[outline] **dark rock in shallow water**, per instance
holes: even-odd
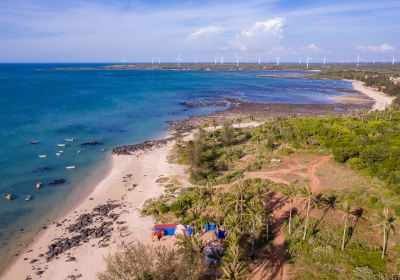
[[[41,173],[48,172],[54,169],[53,167],[45,166],[46,167],[41,167],[34,170],[33,173]]]
[[[166,138],[166,139],[147,141],[137,144],[130,145],[126,145],[118,147],[113,148],[112,151],[113,154],[122,155],[129,155],[134,152],[139,151],[145,151],[149,150],[163,146],[173,139],[174,138]]]
[[[81,146],[96,145],[102,144],[100,142],[96,141],[90,141],[88,142],[81,143]]]
[[[61,178],[62,179],[55,179],[49,182],[49,185],[55,185],[62,184],[66,183],[66,180]]]

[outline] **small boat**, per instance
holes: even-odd
[[[40,158],[46,158],[48,156],[44,154],[40,154],[39,157]]]
[[[82,151],[78,150],[77,153],[78,154]]]
[[[105,152],[105,149],[101,149],[102,152]]]
[[[42,183],[41,182],[37,182],[39,183],[36,183],[35,187],[38,191],[42,186]]]
[[[63,150],[59,150],[61,151],[58,151],[58,153],[62,153],[61,154],[65,152]]]
[[[31,142],[30,140],[30,144],[34,145],[39,143],[40,142],[36,140],[32,140]]]
[[[5,193],[4,196],[5,199],[9,200],[13,200],[14,198],[12,194],[10,193]]]
[[[66,147],[66,144],[57,144],[58,147]]]
[[[65,141],[70,142],[74,142],[74,138],[66,138]]]
[[[69,170],[74,169],[77,167],[75,166],[67,166],[66,169]]]
[[[58,156],[62,156],[62,153],[57,152],[56,155],[56,156],[60,157]]]
[[[26,201],[30,201],[32,198],[32,196],[31,195],[27,195],[25,198]]]

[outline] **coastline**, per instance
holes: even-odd
[[[384,92],[373,90],[375,89],[365,86],[363,82],[355,80],[348,80],[346,81],[352,82],[353,86],[354,89],[364,94],[370,98],[374,100],[374,104],[371,109],[370,111],[379,110],[384,110],[388,108],[391,104],[395,97],[388,96],[383,93]]]
[[[85,279],[97,279],[95,275],[105,269],[105,257],[121,249],[121,243],[126,245],[135,241],[146,243],[151,242],[150,234],[153,223],[152,217],[140,217],[139,210],[147,199],[158,196],[164,191],[163,187],[154,181],[161,177],[174,177],[174,181],[179,181],[179,175],[184,173],[184,167],[168,163],[167,157],[173,145],[172,141],[150,150],[142,150],[129,155],[112,155],[110,171],[87,195],[75,204],[60,218],[38,234],[25,252],[21,254],[12,261],[1,275],[0,279],[68,279],[72,277],[81,277]],[[72,248],[49,261],[43,256],[46,252],[49,244],[53,243],[55,238],[61,238],[73,235],[67,232],[66,228],[75,222],[76,218],[83,213],[90,213],[96,206],[107,203],[111,200],[122,205],[114,211],[119,217],[113,227],[111,235],[106,244],[98,245],[99,238],[92,239],[88,242]],[[127,233],[122,238],[116,229],[122,226],[128,227]],[[125,176],[132,174],[129,178]]]
[[[97,279],[96,274],[105,269],[105,257],[121,250],[123,246],[139,240],[143,243],[151,243],[150,233],[153,222],[152,218],[139,216],[139,210],[147,199],[161,195],[164,190],[163,186],[155,181],[161,177],[174,178],[174,182],[186,182],[184,176],[184,167],[169,163],[167,158],[173,146],[173,141],[167,141],[163,144],[155,146],[149,149],[137,149],[129,155],[111,155],[109,168],[100,182],[85,189],[61,215],[44,230],[40,230],[29,244],[25,252],[14,258],[5,270],[0,275],[0,279],[77,279],[81,277],[85,279]],[[291,115],[321,115],[337,113],[341,114],[350,112],[360,108],[368,108],[372,105],[371,98],[375,102],[371,110],[375,108],[382,110],[391,103],[392,99],[368,88],[358,81],[349,81],[360,94],[356,93],[340,97],[336,100],[338,104],[325,105],[305,104],[279,104],[233,103],[230,109],[214,113],[210,116],[206,116],[203,121],[207,121],[216,116],[220,121],[264,110],[267,117],[273,112]],[[72,235],[65,230],[82,214],[92,212],[94,207],[108,202],[112,200],[122,205],[114,211],[119,214],[118,223],[113,224],[113,230],[106,246],[98,243],[99,239],[93,239],[69,250],[48,261],[41,255],[46,253],[48,245],[52,243],[55,238],[61,238]],[[117,229],[123,225],[128,227],[128,232],[122,236]],[[189,119],[202,120],[202,116]],[[162,136],[169,136],[167,131]],[[321,107],[327,108],[321,112]],[[133,174],[127,179],[127,174]],[[255,115],[260,118],[260,113]],[[30,261],[38,259],[34,263]]]

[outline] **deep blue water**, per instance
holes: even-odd
[[[331,88],[351,88],[351,84],[343,81],[276,78],[262,78],[256,76],[268,72],[222,71],[70,71],[56,71],[54,67],[70,67],[80,65],[29,64],[0,64],[0,194],[11,192],[17,199],[11,202],[0,198],[0,267],[5,264],[23,233],[36,229],[40,223],[54,216],[68,204],[72,195],[82,191],[82,183],[90,177],[95,177],[104,167],[110,148],[117,145],[137,142],[157,137],[168,127],[166,121],[183,118],[190,115],[206,114],[224,107],[186,108],[181,102],[220,99],[227,97],[259,102],[300,103],[331,103],[330,96],[342,95]],[[68,184],[51,186],[45,184],[56,178],[65,178]],[[93,140],[100,141],[102,145],[81,147],[80,143]],[[64,148],[56,147],[58,143],[68,144],[64,138],[76,138],[75,142]],[[36,182],[43,182],[44,186],[37,192],[34,187]],[[67,165],[76,165],[76,170],[66,171]],[[29,194],[33,196],[33,200],[27,202],[24,197]],[[60,157],[55,156],[59,150],[64,150],[64,155]],[[36,145],[30,145],[31,140],[41,141]],[[39,158],[38,154],[46,154],[48,158]]]

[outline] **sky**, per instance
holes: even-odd
[[[0,0],[0,62],[152,62],[174,62],[180,58],[182,62],[211,62],[217,61],[232,62],[238,57],[239,61],[252,62],[260,60],[264,62],[274,62],[278,56],[281,62],[293,62],[304,61],[308,55],[312,62],[321,62],[324,56],[327,62],[355,61],[358,54],[361,61],[369,62],[373,60],[391,62],[393,57],[400,58],[400,0],[347,0],[230,0],[212,1],[156,0],[150,1],[138,0]]]

